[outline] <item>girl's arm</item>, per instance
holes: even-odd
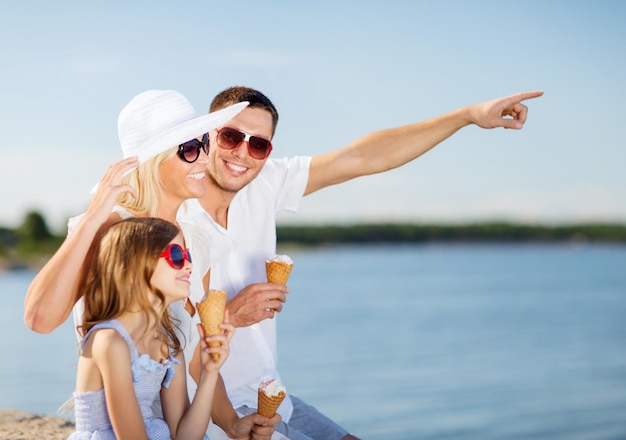
[[[103,329],[97,331],[91,336],[92,342],[91,354],[101,374],[107,403],[107,408],[113,429],[118,440],[148,440],[143,419],[134,389],[132,376],[130,350],[127,343],[119,333],[112,329]]]
[[[252,436],[255,440],[269,440],[274,432],[274,426],[281,421],[281,417],[277,414],[269,420],[265,417],[257,413],[242,417],[238,415],[228,397],[222,377],[218,375],[213,401],[211,417],[216,425],[226,432],[230,438],[239,439],[249,439],[252,429],[254,429]],[[196,384],[200,382],[201,368],[202,368],[199,351],[200,345],[198,344],[194,353],[194,357],[190,363],[194,363],[195,371],[192,371],[192,364],[189,368],[189,371]]]
[[[136,158],[128,158],[116,163],[109,168],[103,177],[86,212],[58,250],[36,276],[29,287],[26,295],[24,319],[26,326],[39,333],[49,333],[66,320],[76,302],[80,297],[78,286],[83,270],[83,265],[95,239],[102,228],[114,220],[119,219],[119,216],[112,217],[111,212],[117,198],[122,192],[130,192],[134,194],[134,189],[128,185],[119,185],[119,181],[125,172],[139,165]]]
[[[226,335],[218,335],[204,339],[204,334],[200,325],[198,327],[200,334],[200,354],[202,366],[201,378],[191,406],[188,400],[185,369],[185,361],[182,352],[176,357],[181,364],[175,366],[176,375],[170,383],[169,388],[162,388],[161,396],[164,418],[170,428],[170,432],[173,439],[203,439],[209,423],[219,370],[229,353],[229,341],[235,329],[229,324],[221,324],[226,331]],[[207,341],[221,341],[221,347],[209,347]],[[215,362],[210,358],[210,353],[220,353],[219,362]]]

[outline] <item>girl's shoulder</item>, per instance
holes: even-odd
[[[97,328],[89,333],[89,338],[86,339],[83,344],[83,352],[85,355],[92,356],[95,358],[102,356],[110,357],[113,359],[123,360],[124,355],[130,359],[130,352],[128,344],[123,335],[113,328]]]
[[[87,354],[88,350],[92,354],[105,354],[110,356],[123,355],[130,356],[131,360],[137,357],[135,346],[130,336],[121,323],[115,320],[98,323],[91,328],[84,337],[81,344],[81,349],[83,353]]]

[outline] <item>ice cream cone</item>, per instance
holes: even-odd
[[[259,386],[258,393],[258,405],[257,412],[261,415],[269,418],[273,417],[286,395],[286,391],[284,387],[278,383],[279,382],[275,379],[263,383]]]
[[[224,322],[224,318],[226,301],[226,291],[220,290],[209,290],[205,298],[202,302],[198,302],[196,305],[204,332],[206,337],[215,335],[222,334],[223,330],[218,326]],[[212,358],[216,363],[219,359],[219,353],[211,353]],[[211,342],[209,346],[219,346],[220,342]]]
[[[267,282],[272,283],[277,283],[285,286],[289,277],[293,266],[293,262],[289,256],[285,255],[276,255],[271,259],[265,261],[266,269]],[[269,311],[275,311],[275,309],[266,309]]]
[[[266,268],[267,281],[271,283],[277,283],[281,284],[286,285],[288,279],[290,275],[291,271],[293,267],[293,263],[289,257],[282,255],[284,256],[277,256],[272,259],[265,262]]]

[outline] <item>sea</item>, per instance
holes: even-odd
[[[336,246],[308,249],[284,249],[295,263],[289,282],[290,292],[283,312],[278,315],[280,374],[288,391],[313,405],[362,439],[572,439],[626,439],[626,245],[570,244],[444,244]],[[0,333],[5,343],[0,368],[0,407],[53,415],[73,391],[77,354],[71,319],[50,334],[41,335],[28,330],[23,323],[23,299],[34,274],[28,270],[0,273]]]

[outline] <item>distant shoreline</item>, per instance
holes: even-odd
[[[32,271],[37,271],[41,269],[53,254],[45,256],[40,256],[29,258],[21,258],[17,259],[13,258],[0,258],[0,273],[5,272]]]
[[[445,224],[403,223],[359,223],[340,225],[335,224],[321,225],[278,225],[277,230],[277,241],[279,245],[286,243],[300,245],[349,244],[364,244],[381,243],[385,244],[406,243],[574,243],[626,243],[626,224],[612,223],[592,223],[549,225],[530,225],[518,223],[496,222],[482,222],[480,223]]]
[[[278,224],[277,229],[277,243],[279,247],[300,248],[335,245],[406,244],[434,244],[438,243],[455,244],[529,244],[533,243],[544,244],[589,244],[593,243],[606,244],[626,244],[626,224],[620,223],[540,224],[529,225],[525,223],[486,222],[450,224],[438,223],[434,224],[418,223],[364,223],[311,225],[307,224]],[[49,236],[44,240],[30,239],[27,246],[20,246],[19,238],[5,234],[9,239],[5,239],[4,249],[0,248],[0,271],[39,270],[53,254],[63,241],[63,236]]]

